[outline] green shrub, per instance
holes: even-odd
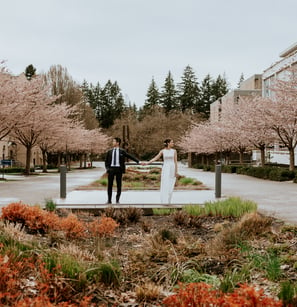
[[[237,173],[237,169],[241,167],[233,165],[222,165],[222,172],[227,173]]]
[[[176,234],[171,231],[167,229],[161,229],[159,232],[160,236],[163,241],[169,241],[174,244],[178,243],[177,242],[177,238]]]
[[[54,253],[50,253],[44,257],[44,260],[46,264],[46,267],[50,272],[59,267],[60,269],[67,278],[73,279],[73,280],[78,278],[79,273],[83,272],[84,270],[83,266],[73,257],[67,254]]]
[[[250,271],[248,266],[245,266],[241,268],[236,268],[225,273],[223,279],[221,280],[220,287],[219,287],[222,292],[227,293],[234,291],[235,287],[239,284],[244,284],[244,283],[249,281],[250,279]]]
[[[103,178],[99,180],[99,183],[104,186],[107,186],[108,180],[107,178]]]
[[[56,204],[52,199],[48,199],[47,201],[46,199],[45,209],[48,211],[52,212],[56,210]]]
[[[212,167],[209,165],[204,165],[203,168],[204,171],[212,171]]]
[[[293,180],[295,177],[295,172],[293,171],[289,171],[288,169],[278,168],[274,168],[270,171],[269,175],[269,179],[275,181],[286,181]]]
[[[170,208],[153,208],[153,215],[161,215],[159,216],[165,215],[169,215],[175,212],[178,209]]]
[[[117,285],[120,283],[120,279],[121,273],[120,268],[117,262],[116,261],[112,261],[112,262],[105,263],[101,263],[98,268],[99,276],[100,281],[104,283],[106,285]]]
[[[297,292],[297,288],[295,284],[293,284],[289,281],[285,281],[280,284],[281,287],[278,295],[279,299],[281,299],[283,302],[284,306],[296,306],[297,304],[297,296],[296,298]]]
[[[266,263],[265,267],[266,275],[269,280],[274,281],[278,280],[282,275],[281,264],[280,257],[273,253],[272,254],[268,254]]]
[[[247,200],[243,200],[238,197],[230,197],[230,198],[213,202],[207,202],[202,206],[187,205],[183,207],[183,211],[184,210],[192,215],[204,216],[210,216],[239,217],[243,216],[245,213],[254,212],[257,210],[257,204],[252,201]]]
[[[271,166],[259,167],[255,167],[252,166],[248,167],[241,167],[237,168],[237,173],[264,179],[267,179],[275,181],[285,181],[292,180],[296,177],[296,173],[293,171],[289,171],[289,170],[282,167]]]
[[[202,274],[198,271],[194,269],[188,269],[183,271],[181,276],[180,281],[186,283],[193,283],[204,282],[213,286],[218,287],[220,283],[220,279],[215,275],[211,275],[207,274],[206,273]]]
[[[194,184],[194,183],[196,180],[192,178],[187,177],[183,177],[179,179],[179,183],[183,185],[190,185]]]

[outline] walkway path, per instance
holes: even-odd
[[[276,216],[291,223],[297,224],[297,184],[290,182],[278,182],[260,179],[248,176],[235,174],[228,174],[222,173],[222,197],[237,196],[246,199],[255,201],[258,205],[259,210]],[[188,168],[185,172],[187,176],[199,179],[210,188],[214,189],[215,185],[215,177],[214,173]]]
[[[90,203],[95,204],[106,202],[106,191],[75,191],[78,186],[85,185],[99,178],[104,173],[103,162],[98,162],[95,169],[79,170],[67,173],[67,195],[66,199],[59,199],[60,189],[60,185],[59,174],[42,174],[38,176],[22,177],[24,176],[4,176],[10,180],[4,181],[0,181],[0,205],[5,205],[13,201],[21,200],[25,203],[32,204],[39,204],[43,205],[47,199],[53,199],[59,204],[66,204],[77,203],[86,204]],[[297,224],[297,184],[290,182],[276,182],[264,180],[242,175],[222,173],[222,198],[236,196],[255,201],[258,205],[260,211],[267,212],[289,222]],[[189,168],[185,165],[180,164],[179,169],[179,173],[188,177],[196,178],[204,183],[211,190],[205,191],[174,191],[172,204],[183,203],[203,204],[206,201],[216,201],[214,189],[215,183],[215,174],[213,173]],[[159,191],[123,191],[121,199],[121,203],[125,204],[142,203],[159,203]]]

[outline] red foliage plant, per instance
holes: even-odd
[[[1,217],[2,219],[16,223],[20,223],[23,227],[25,224],[26,216],[26,212],[28,205],[26,205],[21,202],[14,202],[16,203],[11,203],[7,206],[2,208],[2,213]]]
[[[61,219],[60,222],[60,229],[64,231],[66,233],[66,237],[70,239],[81,238],[86,237],[86,229],[85,224],[81,221],[78,220],[77,216],[73,214],[70,214],[66,217]]]
[[[102,217],[98,222],[98,220],[88,223],[88,225],[78,219],[77,215],[71,214],[64,218],[60,218],[56,213],[46,211],[37,206],[32,206],[19,202],[12,203],[2,209],[1,219],[15,223],[19,223],[31,231],[43,233],[46,233],[50,230],[60,230],[64,231],[67,238],[70,239],[83,238],[88,236],[87,231],[88,229],[91,235],[100,236],[107,236],[112,234],[118,225],[111,217]]]
[[[98,220],[92,221],[94,222],[89,223],[89,230],[92,235],[102,237],[107,236],[113,234],[115,230],[119,225],[116,221],[109,217],[101,217],[99,221]]]
[[[256,306],[263,307],[267,306],[272,307],[282,307],[282,301],[277,301],[264,295],[263,290],[257,290],[252,287],[245,284],[236,289],[233,293],[224,293],[218,290],[212,289],[212,286],[204,283],[191,283],[187,285],[180,284],[177,293],[166,298],[163,301],[164,306],[171,307],[209,307],[252,307]]]
[[[56,306],[65,307],[90,307],[95,305],[91,303],[91,297],[83,297],[79,303],[66,301],[60,301],[51,294],[56,293],[59,289],[59,282],[55,281],[56,280],[43,265],[45,264],[38,259],[25,258],[21,261],[15,261],[7,256],[0,256],[0,306],[32,307],[30,306],[39,307],[52,307]],[[28,276],[29,274],[32,278],[30,283]]]
[[[8,221],[16,223],[20,223],[23,227],[25,226],[32,231],[37,231],[45,233],[50,229],[57,229],[58,225],[58,220],[59,220],[58,216],[51,212],[45,211],[40,208],[41,207],[35,206],[30,206],[21,202],[15,202],[17,203],[12,203],[2,209],[2,213],[1,218]]]

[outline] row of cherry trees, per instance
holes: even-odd
[[[87,153],[94,154],[99,154],[106,150],[108,138],[100,129],[87,130],[79,119],[78,108],[70,105],[65,102],[56,103],[60,96],[50,94],[50,88],[44,81],[43,76],[35,76],[29,80],[24,74],[17,76],[11,75],[1,63],[0,80],[0,140],[8,136],[16,142],[23,145],[26,149],[26,162],[25,173],[29,175],[32,148],[37,146],[42,150],[44,165],[45,168],[46,157],[49,152],[54,153],[62,153],[66,154],[73,153],[83,155]]]
[[[290,164],[289,169],[294,171],[295,165],[295,150],[297,143],[297,66],[288,68],[282,75],[282,78],[276,78],[269,89],[270,93],[269,97],[258,97],[240,98],[239,101],[227,106],[223,105],[221,113],[220,120],[216,122],[205,122],[198,124],[194,124],[179,143],[179,146],[187,152],[194,152],[200,154],[216,154],[220,153],[224,155],[227,163],[231,152],[238,152],[240,155],[240,163],[243,164],[243,153],[255,149],[261,150],[261,164],[265,165],[265,149],[275,143],[279,143],[288,150],[290,158]]]

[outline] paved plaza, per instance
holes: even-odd
[[[79,204],[83,205],[94,204],[104,204],[106,201],[106,191],[94,191],[76,190],[77,187],[88,184],[99,178],[105,172],[103,162],[98,162],[94,164],[96,168],[84,170],[77,170],[67,173],[67,193],[66,198],[60,200],[60,174],[52,173],[26,177],[5,175],[5,180],[0,180],[0,205],[4,206],[13,201],[17,201],[21,200],[23,203],[44,205],[47,199],[53,199],[59,205],[64,205]],[[222,173],[222,199],[227,197],[236,196],[256,202],[260,211],[273,215],[288,222],[297,224],[297,184],[290,182],[275,182],[242,175]],[[191,177],[201,181],[208,187],[208,190],[200,191],[174,191],[172,200],[172,204],[202,204],[208,201],[215,201],[215,174],[211,172],[205,172],[200,170],[189,168],[183,164],[179,164],[179,174]],[[121,204],[159,204],[159,191],[122,191]]]

